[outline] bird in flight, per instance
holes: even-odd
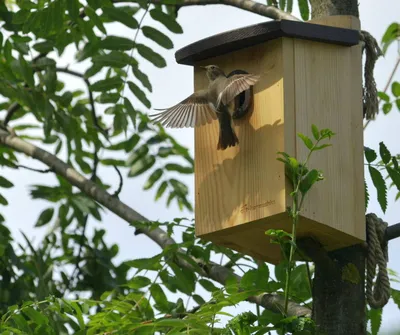
[[[159,113],[151,115],[153,122],[158,122],[165,127],[170,128],[198,127],[212,122],[213,120],[218,119],[220,129],[217,150],[224,150],[229,147],[234,146],[239,142],[232,125],[232,109],[228,107],[229,103],[238,95],[257,83],[260,77],[259,75],[249,74],[236,74],[228,78],[222,69],[215,65],[209,65],[204,67],[209,81],[209,85],[207,89],[197,91],[179,103],[167,109],[156,109],[163,111]]]

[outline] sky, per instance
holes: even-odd
[[[263,22],[269,19],[234,8],[222,5],[182,8],[179,12],[178,21],[183,28],[184,33],[179,35],[171,34],[162,26],[146,16],[143,24],[151,25],[169,35],[174,43],[174,49],[165,51],[140,34],[138,39],[162,54],[168,64],[167,68],[159,69],[144,60],[140,60],[140,69],[148,75],[153,87],[153,93],[147,95],[155,109],[173,105],[193,93],[193,67],[177,64],[175,60],[175,52],[181,48],[200,39],[229,30]],[[42,201],[31,201],[29,195],[29,185],[38,182],[52,184],[56,181],[52,175],[41,175],[25,170],[7,171],[7,176],[16,186],[4,193],[10,205],[1,210],[17,241],[22,241],[20,230],[38,242],[48,228],[32,228],[40,212],[49,205]],[[120,250],[118,260],[152,256],[160,251],[159,247],[143,235],[133,236],[134,230],[125,222],[112,213],[108,212],[103,215],[103,223],[91,222],[91,227],[107,229],[106,240],[111,243],[118,243]],[[165,199],[154,202],[155,190],[143,191],[142,188],[148,174],[134,179],[126,179],[119,199],[149,219],[166,221],[178,217],[193,217],[193,213],[181,212],[175,204],[166,209]],[[367,30],[380,41],[383,34],[389,24],[399,20],[400,2],[393,0],[380,0],[379,5],[374,0],[361,0],[360,5],[360,17],[363,30]],[[400,114],[395,109],[387,115],[380,114],[365,130],[364,145],[377,150],[380,141],[384,142],[392,153],[400,153],[400,143],[397,132],[400,124]],[[373,212],[390,224],[400,223],[400,202],[394,202],[395,192],[389,191],[389,205],[386,213],[382,213],[376,199],[371,182],[368,178],[371,201],[367,212]],[[398,54],[397,46],[393,45],[385,56],[379,59],[375,71],[375,78],[379,90],[382,90],[392,70]],[[383,312],[383,331],[399,324],[400,311],[391,300]],[[194,156],[193,129],[180,129],[169,131],[179,142],[185,144]],[[389,242],[389,268],[400,272],[400,259],[396,257],[400,246],[400,239]],[[60,61],[60,66],[71,64],[71,69],[83,72],[88,63],[75,64],[73,60],[74,49],[70,47]],[[113,170],[102,168],[99,173],[103,180],[114,185],[118,184],[118,178]],[[134,37],[134,32],[118,25],[107,28],[110,34]],[[194,201],[194,175],[180,177],[190,188],[190,200]],[[80,81],[67,75],[63,75],[70,87],[85,87]],[[27,159],[24,164],[43,169],[43,164]],[[246,310],[250,305],[245,303],[230,312],[238,313]],[[139,103],[126,89],[126,95],[134,105]],[[400,69],[395,76],[395,80],[400,81]],[[293,15],[300,17],[296,7]],[[400,289],[400,285],[395,283],[394,288]]]

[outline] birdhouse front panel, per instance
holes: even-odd
[[[284,149],[284,119],[282,45],[281,39],[267,44],[259,45],[231,53],[227,56],[215,57],[197,65],[217,64],[227,73],[236,69],[243,69],[247,72],[261,74],[261,78],[254,88],[253,105],[252,111],[243,118],[234,121],[234,129],[239,139],[239,145],[222,151],[217,149],[219,130],[218,122],[195,129],[195,186],[196,190],[195,209],[196,218],[207,224],[196,226],[196,233],[200,235],[243,224],[281,213],[285,210],[285,183],[284,170],[282,164],[276,160],[276,151]],[[205,89],[208,85],[208,80],[202,68],[195,66],[195,90]],[[263,113],[258,112],[261,110],[268,111]]]
[[[357,31],[304,23],[281,21],[261,24],[218,35],[195,43],[177,52],[177,62],[194,65],[194,91],[206,89],[209,83],[204,71],[200,66],[217,65],[227,74],[234,70],[243,70],[249,73],[261,75],[253,90],[253,103],[249,113],[242,118],[233,120],[234,128],[240,143],[225,150],[217,150],[220,125],[216,122],[195,128],[195,224],[197,236],[272,263],[278,263],[281,258],[280,245],[272,244],[265,232],[269,229],[281,229],[290,232],[292,224],[286,210],[291,204],[290,193],[293,189],[286,177],[283,163],[277,160],[277,152],[284,151],[302,161],[307,157],[307,149],[296,134],[300,132],[311,137],[311,124],[330,129],[336,133],[331,142],[332,146],[313,154],[308,166],[324,171],[325,180],[317,183],[306,198],[297,231],[298,238],[312,236],[319,240],[328,251],[362,242],[365,238],[363,174],[361,53],[359,48]]]

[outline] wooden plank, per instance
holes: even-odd
[[[200,235],[242,224],[280,213],[285,212],[285,178],[282,164],[276,160],[276,152],[284,149],[282,58],[282,40],[275,40],[264,44],[237,51],[226,57],[220,56],[198,64],[199,65],[213,64],[220,65],[227,73],[234,69],[241,69],[251,73],[259,73],[263,76],[254,88],[254,110],[241,120],[235,120],[235,129],[240,142],[238,146],[222,151],[216,151],[218,136],[218,122],[213,123],[195,130],[195,200],[196,234]],[[195,90],[205,88],[208,84],[204,71],[195,68]]]
[[[363,154],[362,137],[362,105],[359,79],[353,80],[352,76],[356,75],[354,68],[355,64],[353,49],[309,41],[295,40],[295,85],[296,107],[296,131],[312,137],[310,127],[314,123],[320,128],[329,128],[337,134],[330,141],[332,147],[314,153],[309,162],[309,166],[323,171],[325,179],[315,185],[304,200],[303,216],[336,229],[339,235],[343,232],[365,241],[365,219],[361,210],[364,204],[363,177],[363,167],[362,158]],[[297,151],[297,157],[303,161],[309,151],[298,138]]]

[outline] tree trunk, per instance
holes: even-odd
[[[351,15],[357,17],[359,17],[358,5],[357,0],[310,0],[311,5],[312,9],[312,17],[313,19],[326,16],[341,15]]]
[[[321,264],[318,262],[315,263],[315,277],[313,283],[313,318],[316,323],[318,331],[317,334],[336,335],[366,335],[365,305],[364,281],[365,269],[365,249],[358,245],[328,253],[328,255],[333,261],[331,268],[327,269],[326,263]]]
[[[366,335],[366,313],[364,284],[365,270],[365,249],[360,245],[359,245],[335,251],[327,254],[332,261],[328,266],[325,261],[315,260],[315,277],[313,283],[313,318],[318,328],[317,334],[336,335]],[[357,0],[310,0],[312,8],[312,19],[329,16],[338,15],[351,15],[357,17],[359,16]]]

